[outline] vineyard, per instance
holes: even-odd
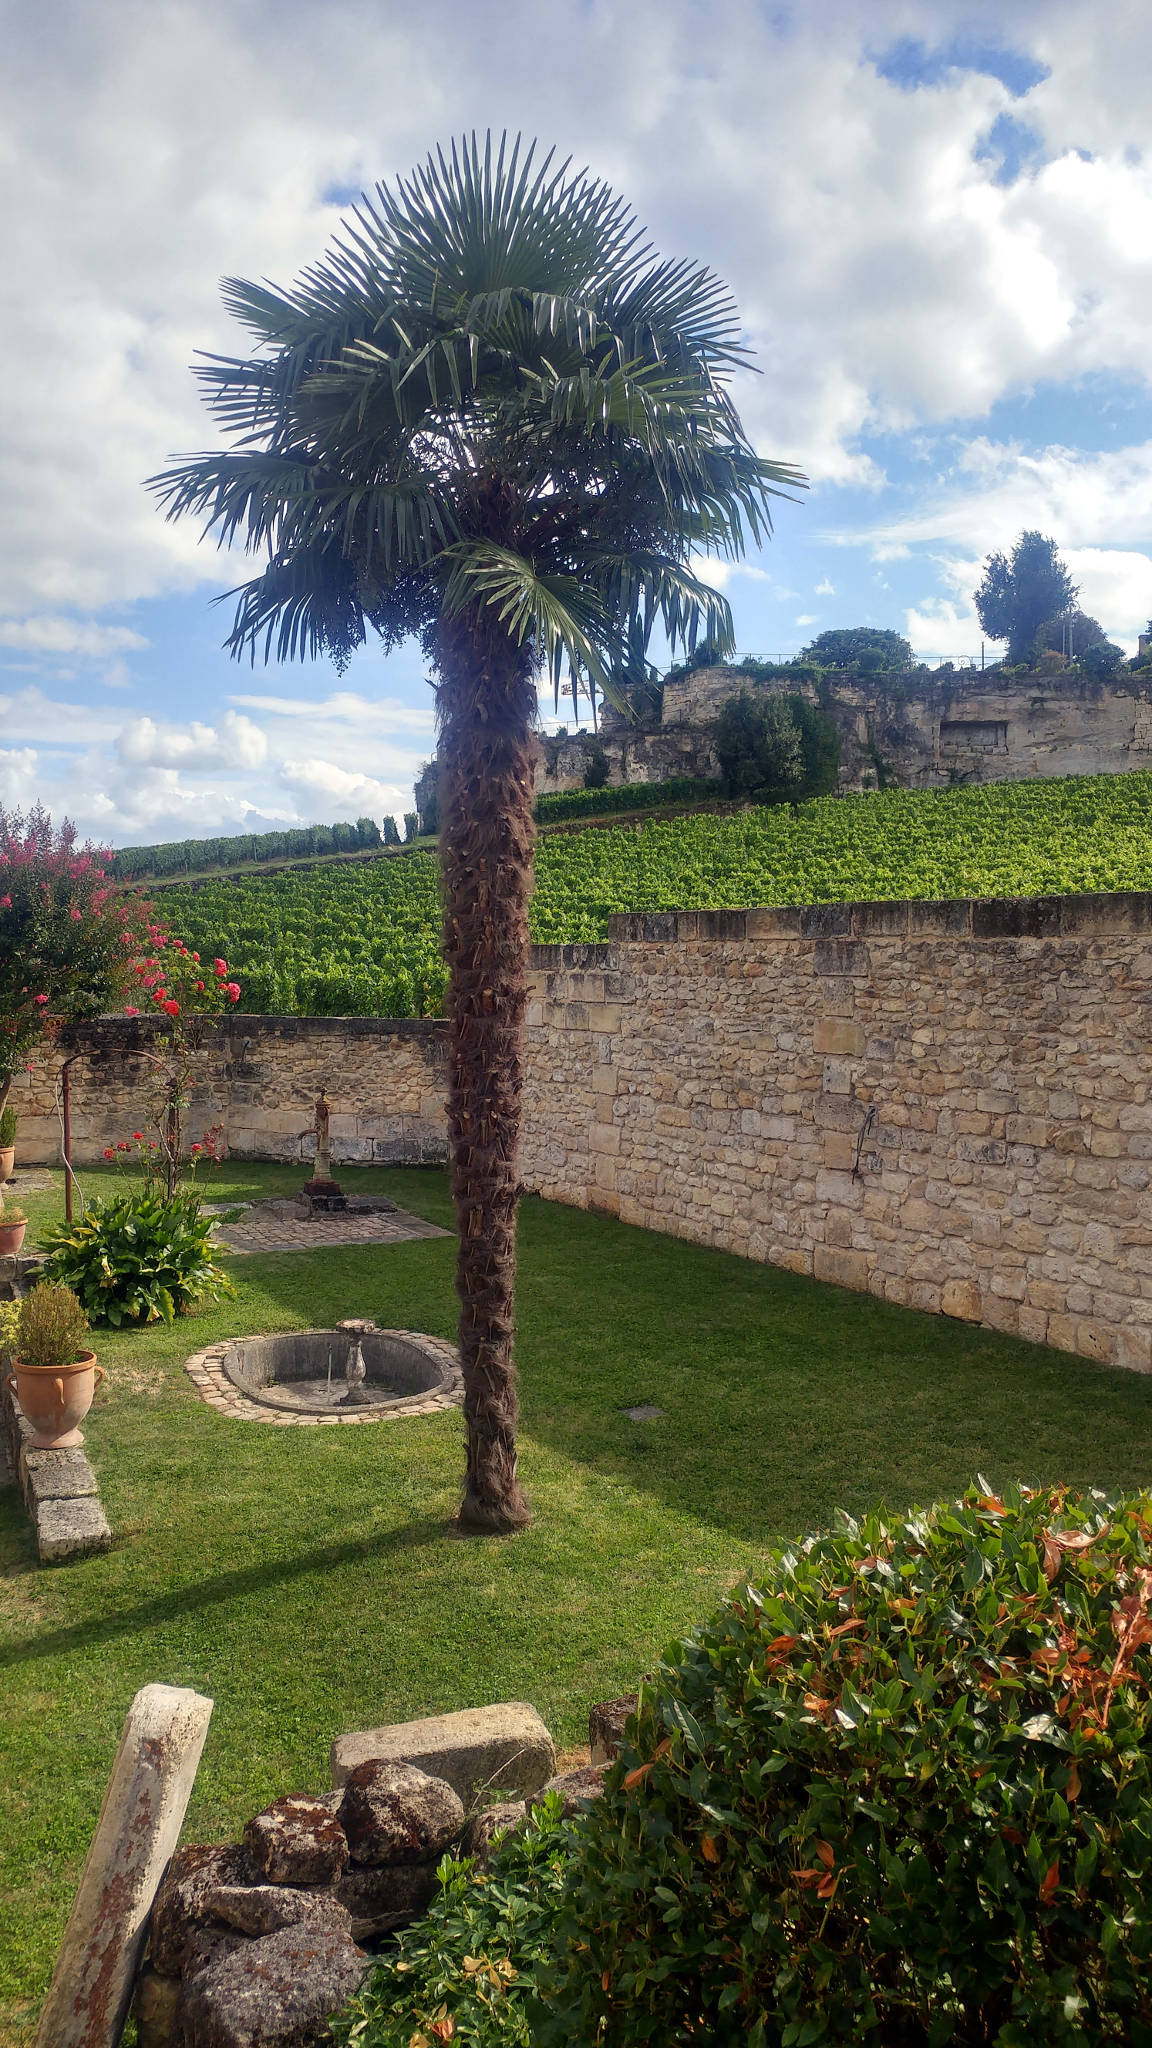
[[[1152,888],[1152,771],[1119,776],[1074,777],[931,792],[900,791],[749,810],[730,816],[702,815],[546,836],[539,843],[532,934],[541,942],[602,940],[611,912],[638,909],[732,907],[844,900],[1052,894]],[[433,852],[416,850],[366,863],[173,887],[163,893],[164,918],[188,944],[206,953],[222,952],[242,984],[246,1010],[308,1014],[434,1015],[443,1001],[444,971],[438,948],[438,868]]]

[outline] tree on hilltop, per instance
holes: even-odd
[[[607,694],[656,624],[691,651],[705,635],[727,652],[733,630],[727,602],[691,570],[692,556],[709,551],[732,559],[771,530],[770,499],[801,479],[791,467],[756,456],[726,388],[744,354],[735,307],[721,283],[702,267],[658,260],[622,200],[589,175],[474,138],[363,201],[323,257],[288,290],[229,279],[224,302],[255,339],[248,359],[210,358],[200,372],[209,405],[232,447],[182,460],[154,482],[171,516],[196,513],[218,537],[266,558],[260,572],[238,589],[231,652],[347,660],[374,628],[387,647],[418,634],[437,677],[440,818],[450,1035],[450,1122],[467,1450],[462,1526],[507,1531],[530,1519],[516,1471],[513,1287],[533,823],[532,735],[539,668],[586,677]]]
[[[913,649],[907,639],[891,629],[862,626],[854,628],[829,629],[818,635],[801,653],[799,660],[811,660],[826,668],[859,670],[867,673],[911,668],[914,663]]]
[[[1036,530],[1025,530],[1018,538],[1009,558],[998,552],[987,557],[981,582],[974,594],[974,605],[983,631],[994,641],[1008,641],[1008,661],[1013,665],[1031,660],[1041,629],[1073,607],[1078,588],[1058,555],[1055,542]]]

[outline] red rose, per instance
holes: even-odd
[[[162,1006],[166,1013],[172,1017],[176,1017],[179,1013],[180,1007],[179,1003],[173,999],[170,998],[164,1002]]]

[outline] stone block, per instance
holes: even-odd
[[[35,2037],[36,2048],[117,2048],[129,2006],[155,1893],[179,1837],[214,1703],[188,1689],[149,1684],[132,1701]]]
[[[334,1884],[348,1863],[349,1849],[342,1826],[326,1802],[304,1795],[286,1795],[248,1821],[243,1834],[243,1845],[256,1872],[270,1884],[309,1886]]]
[[[1126,1369],[1145,1373],[1152,1372],[1152,1326],[1124,1325],[1115,1332],[1115,1363]]]
[[[349,2001],[371,1966],[370,1958],[344,1933],[308,1924],[289,1927],[216,1955],[186,1981],[184,1996],[186,2037],[200,2048],[284,2048],[324,2038],[325,2022]]]
[[[251,1884],[254,1874],[246,1851],[237,1843],[206,1845],[192,1844],[179,1847],[165,1871],[152,1908],[150,1937],[152,1962],[156,1970],[176,1978],[183,1972],[192,1935],[213,1917],[207,1901],[214,1891],[222,1887],[236,1887]]]
[[[799,937],[801,933],[801,912],[799,908],[759,908],[746,911],[746,934],[749,939],[778,939]]]
[[[813,1032],[813,1051],[818,1054],[845,1055],[860,1055],[864,1052],[865,1034],[863,1026],[854,1020],[834,1017],[816,1019]]]
[[[816,1279],[859,1291],[867,1291],[872,1254],[819,1244],[812,1249],[812,1270]]]
[[[36,1503],[35,1526],[39,1559],[43,1562],[58,1561],[110,1548],[113,1533],[97,1496],[87,1495],[81,1497],[60,1499],[50,1498]]]
[[[851,928],[851,906],[847,904],[817,904],[803,907],[800,916],[801,935],[806,938],[823,940],[847,935]]]
[[[20,1459],[28,1506],[50,1500],[75,1499],[96,1495],[98,1491],[96,1479],[85,1453],[79,1448],[55,1450],[37,1450],[25,1448]]]
[[[829,940],[815,944],[813,956],[814,971],[820,978],[867,978],[871,972],[871,961],[868,946],[854,941]]]
[[[450,1785],[406,1762],[369,1760],[351,1770],[345,1786],[339,1815],[354,1863],[365,1866],[434,1862],[463,1829],[465,1815],[462,1801]]]
[[[974,1282],[952,1278],[944,1283],[941,1293],[941,1311],[945,1314],[965,1321],[980,1322],[982,1313],[981,1292]]]
[[[590,1765],[552,1778],[541,1788],[528,1796],[526,1804],[529,1812],[543,1801],[550,1792],[560,1795],[563,1817],[568,1818],[575,1816],[591,1801],[599,1797],[603,1791],[605,1778],[609,1765],[604,1763]]]
[[[495,1839],[522,1826],[527,1814],[526,1801],[499,1803],[481,1810],[473,1815],[466,1828],[461,1844],[461,1853],[473,1858],[481,1870],[487,1867]]]
[[[616,1124],[596,1121],[588,1127],[588,1142],[591,1153],[615,1157],[621,1150],[621,1130]]]
[[[1018,1310],[1018,1322],[1017,1333],[1020,1338],[1035,1343],[1042,1344],[1047,1341],[1048,1317],[1047,1312],[1027,1304],[1021,1304]]]
[[[814,1268],[813,1248],[784,1242],[771,1245],[768,1252],[768,1262],[780,1268],[802,1276],[812,1276]]]
[[[351,1932],[349,1912],[330,1888],[304,1888],[260,1883],[252,1884],[220,1884],[205,1890],[204,1901],[206,1918],[218,1921],[249,1937],[260,1937],[295,1925],[323,1926],[346,1935]]]
[[[373,1939],[408,1923],[425,1911],[439,1889],[435,1864],[366,1867],[350,1866],[338,1882],[331,1895],[349,1915],[352,1938],[357,1942]]]
[[[823,1140],[824,1165],[832,1171],[850,1171],[855,1167],[856,1159],[857,1140],[848,1132],[826,1131]]]
[[[823,1094],[838,1096],[849,1096],[853,1093],[854,1069],[841,1060],[826,1058],[823,1062],[821,1078],[821,1086]]]
[[[147,1966],[137,1980],[134,2002],[138,2048],[181,2048],[182,2034],[182,1986],[179,1978],[163,1975]]]
[[[532,1705],[521,1702],[507,1702],[343,1735],[333,1744],[331,1761],[333,1787],[342,1787],[358,1764],[375,1759],[409,1763],[451,1785],[467,1807],[486,1788],[510,1788],[525,1794],[538,1789],[555,1771],[555,1750],[549,1731]]]

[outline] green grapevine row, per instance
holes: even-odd
[[[896,791],[718,815],[706,814],[543,837],[538,846],[532,933],[541,942],[601,940],[613,911],[802,903],[819,901],[1033,895],[1152,888],[1152,772],[1118,776],[1075,777],[928,792]],[[445,976],[438,945],[438,868],[430,851],[348,866],[171,887],[162,898],[163,916],[189,944],[206,953],[223,952],[243,987],[244,1009],[315,1014],[433,1015],[441,1007]]]

